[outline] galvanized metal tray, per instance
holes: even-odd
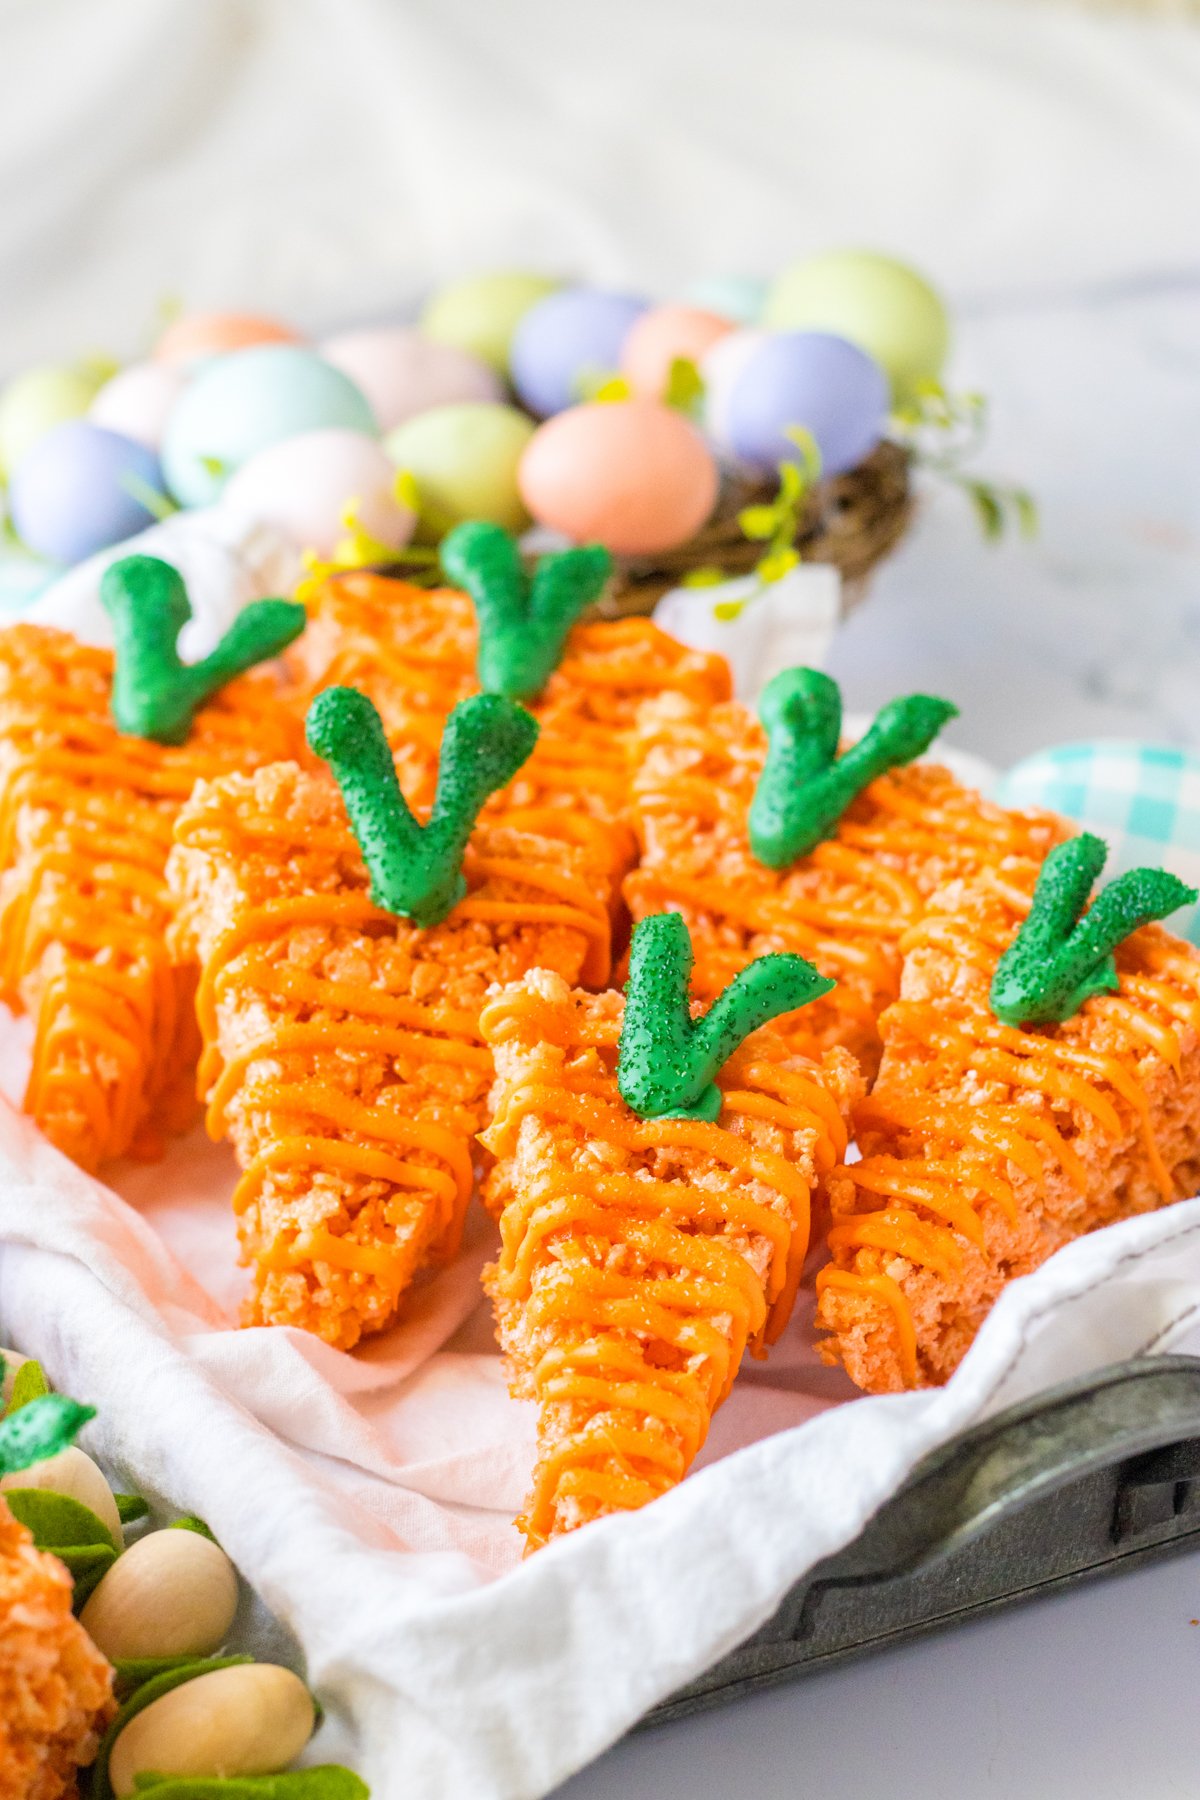
[[[1200,1546],[1200,1357],[1155,1356],[1131,1360],[1056,1387],[981,1424],[929,1455],[847,1548],[816,1566],[791,1590],[770,1622],[701,1677],[650,1712],[644,1726],[678,1718],[768,1686],[1049,1591],[1192,1546]]]

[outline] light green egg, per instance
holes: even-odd
[[[914,270],[900,262],[872,251],[844,251],[825,254],[791,266],[780,274],[769,288],[762,320],[769,330],[823,330],[843,336],[870,354],[888,373],[897,402],[911,397],[917,382],[939,379],[949,347],[950,331],[946,310],[936,291]]]
[[[563,285],[560,280],[532,273],[500,272],[465,278],[440,290],[428,301],[420,320],[420,329],[427,337],[478,357],[501,373],[507,374],[510,342],[519,320],[529,308]]]
[[[33,367],[12,379],[0,393],[0,476],[6,478],[40,438],[62,423],[83,416],[97,391],[115,372],[115,364],[99,360],[72,366],[41,365]]]
[[[432,409],[402,423],[384,441],[384,449],[399,468],[411,474],[416,484],[423,528],[440,533],[452,524],[467,519],[488,519],[510,530],[522,530],[530,521],[518,489],[516,469],[535,428],[532,419],[506,403],[455,403]]]

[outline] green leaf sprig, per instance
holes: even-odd
[[[378,713],[366,695],[349,687],[333,687],[319,694],[308,710],[306,732],[310,748],[327,763],[341,790],[350,822],[371,878],[371,898],[377,906],[426,929],[442,921],[467,892],[460,866],[470,834],[486,798],[507,784],[531,753],[539,732],[536,720],[515,703],[492,693],[474,696],[456,705],[446,721],[441,744],[436,795],[427,825],[419,826],[401,791],[392,756]]]
[[[1025,538],[1034,538],[1038,529],[1038,509],[1032,494],[1022,486],[992,482],[970,472],[963,466],[975,455],[986,433],[988,404],[985,396],[976,392],[951,393],[933,378],[916,383],[909,399],[894,411],[890,424],[890,437],[907,448],[915,464],[962,491],[973,508],[984,539],[997,542],[1013,524]]]
[[[153,1800],[369,1800],[370,1791],[363,1779],[343,1766],[329,1764],[266,1775],[221,1777],[141,1775],[135,1777],[134,1794]]]
[[[123,558],[104,571],[99,596],[113,626],[115,661],[111,708],[119,731],[168,745],[185,743],[196,711],[226,684],[256,664],[276,656],[303,631],[307,615],[302,604],[282,599],[263,599],[245,607],[207,658],[190,665],[182,662],[177,647],[180,632],[192,615],[184,581],[175,568],[160,559],[140,555]]]
[[[1196,891],[1163,869],[1141,868],[1120,875],[1083,911],[1108,856],[1107,844],[1093,834],[1083,833],[1050,850],[1039,875],[1028,916],[997,966],[990,989],[990,1006],[998,1021],[1014,1027],[1062,1022],[1072,1016],[1092,996],[1119,988],[1113,951],[1136,929],[1198,899]]]
[[[612,555],[601,545],[581,546],[540,558],[532,577],[525,572],[516,540],[500,526],[485,521],[471,521],[457,526],[441,544],[441,564],[448,580],[466,589],[473,602],[479,627],[478,674],[483,691],[514,699],[527,699],[538,692],[560,661],[569,631],[585,608],[599,596],[612,570]]]
[[[618,1088],[627,1105],[642,1118],[682,1117],[714,1121],[720,1113],[721,1095],[714,1078],[736,1048],[754,1031],[773,1018],[798,1009],[831,990],[835,985],[800,956],[784,953],[761,956],[741,971],[701,1017],[693,1019],[689,999],[693,953],[687,925],[678,913],[663,913],[642,919],[633,933],[617,1074]]]
[[[777,489],[772,499],[747,505],[737,515],[738,526],[747,539],[764,544],[764,550],[754,568],[755,587],[741,598],[717,603],[713,613],[722,622],[734,621],[764,589],[787,576],[802,560],[797,541],[803,525],[808,498],[821,477],[821,454],[813,434],[803,426],[788,426],[783,432],[797,447],[798,454],[777,464]],[[715,586],[729,578],[717,565],[703,565],[684,575],[682,585],[689,588]]]
[[[760,700],[759,716],[768,736],[768,751],[749,811],[748,823],[751,852],[766,868],[783,869],[831,835],[846,808],[867,785],[882,774],[921,755],[958,710],[950,701],[916,694],[896,699],[883,707],[862,739],[838,756],[843,708],[838,684],[821,671],[800,667],[782,672],[766,685]]]

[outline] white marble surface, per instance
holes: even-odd
[[[1200,737],[1200,280],[1100,292],[1059,303],[968,315],[962,322],[953,380],[992,396],[993,427],[979,467],[1032,487],[1041,509],[1041,533],[1032,545],[1014,538],[995,548],[983,546],[965,498],[935,485],[912,534],[838,638],[832,662],[853,709],[873,709],[896,692],[921,688],[954,697],[963,715],[947,736],[1002,765],[1051,742],[1101,735],[1146,737],[1197,746]]]

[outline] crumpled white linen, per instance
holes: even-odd
[[[530,1410],[504,1398],[498,1362],[472,1328],[476,1270],[491,1233],[478,1221],[461,1263],[424,1289],[409,1320],[353,1358],[291,1330],[234,1331],[225,1310],[232,1290],[227,1164],[180,1144],[157,1170],[141,1170],[121,1184],[143,1204],[141,1213],[67,1163],[7,1104],[0,1105],[0,1322],[17,1347],[38,1351],[56,1383],[100,1408],[88,1440],[123,1484],[205,1517],[278,1619],[295,1634],[331,1720],[310,1754],[359,1767],[379,1800],[535,1800],[761,1624],[804,1570],[848,1541],[923,1455],[968,1424],[1055,1382],[1146,1350],[1200,1351],[1200,1200],[1085,1237],[1005,1293],[946,1389],[837,1403],[847,1390],[838,1377],[812,1367],[804,1318],[795,1320],[772,1363],[738,1382],[699,1470],[651,1508],[589,1527],[522,1563],[511,1519],[533,1452]]]

